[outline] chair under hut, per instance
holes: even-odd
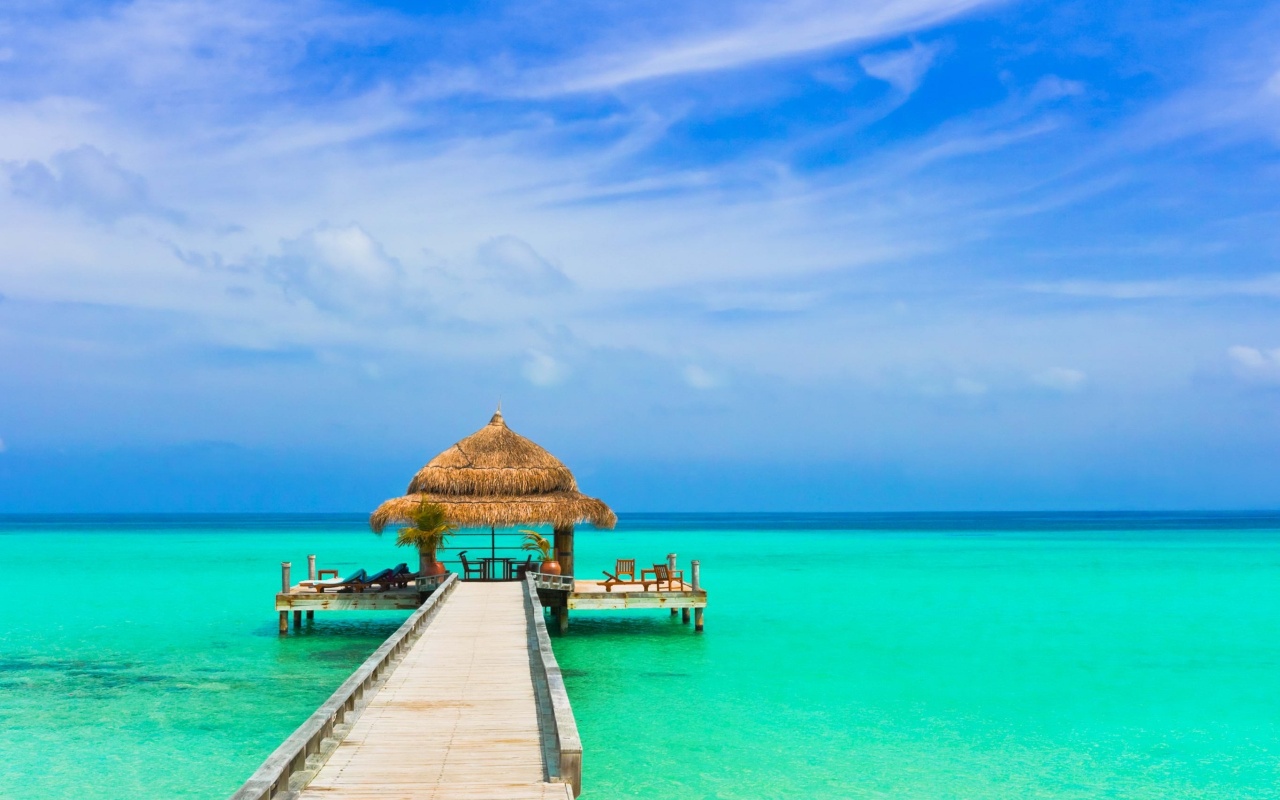
[[[408,521],[423,501],[443,507],[450,523],[462,528],[506,528],[522,526],[552,525],[554,557],[566,577],[574,575],[573,540],[575,524],[587,522],[598,528],[613,528],[617,516],[604,502],[581,493],[570,470],[542,447],[508,428],[499,410],[486,426],[432,458],[412,479],[404,496],[385,501],[371,514],[370,525],[377,532],[392,524]]]

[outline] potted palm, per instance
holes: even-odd
[[[445,544],[456,529],[447,519],[445,509],[438,504],[423,502],[413,514],[411,526],[399,529],[396,546],[417,548],[419,553],[419,577],[426,577],[446,574],[447,570],[444,565],[437,560],[437,551]]]
[[[519,531],[524,534],[524,540],[521,546],[521,550],[538,552],[541,556],[542,560],[539,571],[545,574],[561,575],[561,565],[551,557],[551,542],[536,531],[525,529]]]

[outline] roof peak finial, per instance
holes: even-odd
[[[497,408],[493,416],[491,417],[490,424],[495,424],[506,425],[501,410],[501,400],[498,400]]]

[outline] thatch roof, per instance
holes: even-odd
[[[508,428],[500,412],[493,415],[488,425],[437,455],[414,476],[404,496],[386,501],[371,515],[370,524],[377,532],[394,522],[406,521],[423,500],[443,506],[451,522],[461,527],[508,526],[546,524],[565,526],[587,521],[600,528],[613,528],[617,516],[601,501],[581,494],[569,469],[543,448]]]

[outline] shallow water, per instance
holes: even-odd
[[[618,557],[701,559],[711,603],[701,637],[663,611],[575,614],[570,635],[554,641],[584,741],[586,798],[650,797],[1141,798],[1280,798],[1280,520],[1254,517],[706,517],[625,516],[618,532],[578,534],[578,573],[586,578]],[[397,626],[404,613],[322,615],[300,635],[277,637],[271,601],[283,559],[299,567],[315,551],[324,567],[385,566],[405,559],[390,539],[368,535],[357,518],[0,521],[0,557],[10,601],[0,608],[0,786],[13,798],[225,797]]]

